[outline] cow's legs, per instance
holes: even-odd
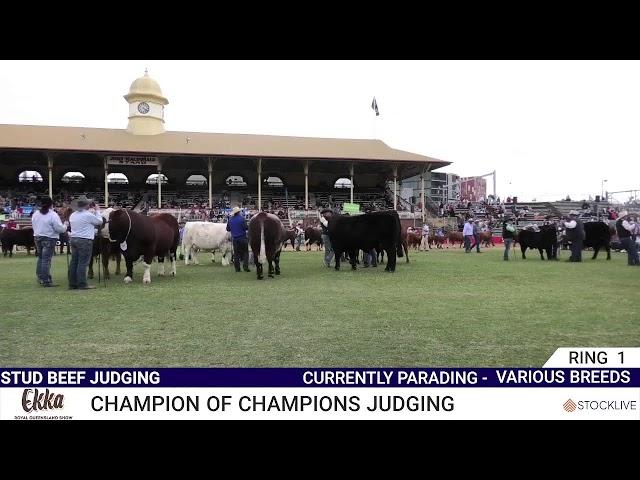
[[[607,254],[607,260],[611,260],[611,250],[609,245],[608,245],[604,248],[606,248]]]
[[[541,248],[537,249],[539,250],[539,255],[540,253],[541,260],[545,260],[543,253],[543,249]]]
[[[195,266],[199,264],[197,257],[197,253],[198,249],[193,247],[192,247],[190,251],[191,253],[191,257]]]
[[[187,245],[184,246],[183,251],[184,249],[183,253],[184,257],[185,265],[188,265],[189,263],[190,254],[191,250],[191,246],[187,244]]]
[[[272,258],[268,258],[268,275],[270,278],[274,278],[274,273],[273,260]]]
[[[160,276],[164,276],[165,274],[164,256],[158,256],[158,275]]]
[[[358,260],[358,256],[359,250],[355,249],[357,250],[353,250],[349,251],[349,258],[351,265],[352,270],[357,270],[356,263]]]
[[[594,253],[592,257],[592,260],[595,260],[597,257],[598,253],[600,249],[600,246],[596,246],[595,248],[594,246]]]
[[[403,248],[405,255],[406,259],[406,263],[409,263],[408,253],[408,249],[407,244],[403,244]]]
[[[129,256],[125,255],[126,274],[124,278],[124,282],[127,283],[131,283],[133,280],[133,261]]]
[[[222,260],[221,259],[222,266],[228,266],[230,263],[231,252],[228,248],[227,250],[221,250]]]
[[[342,254],[343,252],[337,249],[336,250],[334,245],[335,263],[335,270],[338,271],[340,270],[340,261],[342,257]]]
[[[526,259],[525,250],[526,252],[526,247],[522,245],[521,246],[522,259]]]
[[[275,275],[281,275],[279,261],[280,263],[280,257],[281,251],[278,251],[275,255],[274,259],[275,269]]]
[[[121,271],[120,272],[121,260],[122,256],[118,248],[114,246],[112,246],[112,248],[116,248],[115,256],[116,260],[116,268],[115,275],[120,275]]]
[[[263,278],[263,267],[261,263],[260,263],[256,260],[255,262],[257,277],[258,280],[262,280]]]
[[[212,252],[211,250],[211,254],[212,260],[211,258],[212,263],[215,263],[215,250],[213,250]]]
[[[89,279],[93,279],[94,277],[94,272],[93,268],[94,258],[93,253],[92,255],[89,263],[88,276]]]
[[[395,245],[392,244],[392,245],[385,248],[388,257],[387,264],[385,271],[390,272],[395,272],[396,264],[396,252]]]

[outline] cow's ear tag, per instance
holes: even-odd
[[[127,249],[127,242],[125,241],[120,244],[120,248],[122,251],[126,251]]]

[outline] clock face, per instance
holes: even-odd
[[[145,102],[142,102],[138,104],[138,109],[139,113],[143,114],[147,114],[148,113],[150,109],[149,104]]]

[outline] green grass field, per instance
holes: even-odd
[[[152,285],[141,285],[142,265],[134,267],[135,284],[125,285],[120,277],[113,277],[106,288],[90,291],[67,291],[65,256],[54,257],[53,277],[62,286],[46,290],[35,283],[35,258],[21,254],[9,259],[0,257],[0,365],[8,367],[145,367],[211,367],[218,366],[269,367],[442,366],[541,366],[556,348],[564,346],[640,346],[640,268],[626,267],[626,255],[614,253],[612,261],[586,259],[582,264],[540,261],[537,252],[530,252],[528,260],[501,261],[502,248],[496,247],[479,254],[453,249],[410,254],[411,263],[399,262],[396,274],[386,274],[381,267],[351,271],[348,265],[339,272],[321,266],[321,252],[283,252],[281,277],[258,282],[254,273],[235,273],[232,268],[210,263],[208,254],[200,254],[201,266],[178,264],[178,277],[157,277],[154,263]]]

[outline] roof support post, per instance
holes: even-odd
[[[308,181],[309,165],[309,161],[305,159],[304,166],[305,186],[305,211],[308,211],[309,207],[308,194]]]
[[[108,161],[107,156],[103,156],[104,174],[104,208],[108,208],[109,206],[109,199],[108,176]]]
[[[350,201],[353,205],[354,201],[354,166],[353,161],[350,166],[350,178],[351,182],[350,189]]]
[[[48,180],[49,197],[50,196],[53,200],[53,169],[54,161],[53,154],[49,152],[47,154]]]
[[[397,210],[397,185],[398,169],[397,165],[394,165],[393,168],[394,189],[394,193],[393,206],[394,210]]]
[[[213,208],[212,201],[212,189],[213,169],[215,161],[212,157],[208,157],[208,188],[209,208],[211,209]]]
[[[162,159],[160,158],[158,159],[157,174],[157,186],[158,190],[157,207],[159,209],[161,209],[162,203],[161,204],[162,196],[162,187],[161,189],[162,183]]]
[[[257,163],[257,175],[258,183],[257,187],[258,199],[258,212],[262,211],[262,198],[261,194],[262,176],[262,158],[258,158]]]

